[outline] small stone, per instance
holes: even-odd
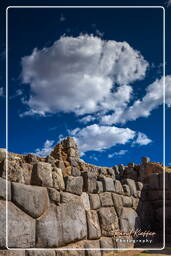
[[[49,200],[48,197],[47,189],[42,187],[26,185],[18,183],[12,183],[12,201],[15,203],[22,209],[27,213],[34,218],[37,218],[41,216],[45,211],[48,207]]]
[[[100,208],[101,206],[100,199],[98,194],[89,194],[90,203],[91,209],[95,210],[96,209]]]
[[[63,190],[65,189],[65,185],[62,173],[62,170],[58,168],[54,167],[56,168],[53,168],[52,173],[53,187],[57,189],[58,190]]]
[[[66,180],[66,191],[77,195],[81,195],[82,194],[83,186],[83,178],[81,176],[77,177],[68,176]]]
[[[43,162],[39,162],[35,164],[34,163],[32,174],[31,183],[32,185],[36,185],[48,187],[53,187],[52,172],[52,166],[48,163]]]
[[[121,187],[123,187],[124,194],[127,196],[131,196],[131,194],[130,189],[128,185],[125,184]]]
[[[87,211],[87,217],[88,233],[88,239],[96,239],[100,238],[101,234],[101,232],[99,222],[97,212],[94,210],[91,210]]]
[[[113,202],[112,197],[110,192],[106,192],[102,193],[98,196],[100,196],[101,205],[104,206],[113,206]]]
[[[58,204],[60,203],[60,192],[53,188],[48,188],[49,197],[51,201],[53,201]]]
[[[127,207],[131,208],[133,205],[132,198],[127,196],[122,196],[123,207]]]
[[[25,155],[25,161],[28,163],[32,163],[30,164],[37,163],[39,161],[37,156],[33,154],[29,153],[30,154]]]
[[[81,195],[81,200],[84,206],[84,209],[88,211],[89,209],[90,211],[90,203],[88,194],[85,192],[84,191]]]
[[[80,169],[76,167],[72,167],[71,172],[72,176],[80,176],[81,174]]]
[[[0,199],[6,200],[6,180],[2,178],[0,178]],[[11,198],[11,182],[8,182],[8,199],[10,202]]]
[[[75,200],[80,198],[78,197],[80,196],[76,195],[66,192],[62,192],[60,193],[61,195],[61,203],[67,203],[71,201],[75,201]]]
[[[124,194],[124,192],[120,181],[119,180],[115,180],[114,183],[115,188],[115,192],[119,194]]]
[[[103,191],[103,185],[102,181],[97,181],[96,184],[96,189],[97,193],[102,193]]]
[[[114,206],[114,207],[118,216],[120,216],[122,212],[123,205],[122,196],[121,195],[113,194],[112,195]]]
[[[101,208],[98,210],[99,218],[101,229],[102,235],[105,236],[109,236],[109,237],[114,235],[115,230],[119,228],[118,219],[117,215],[114,208],[112,207]]]
[[[103,182],[104,190],[104,191],[109,192],[114,192],[115,191],[114,182],[113,184],[113,179],[111,178],[104,177],[102,181]]]

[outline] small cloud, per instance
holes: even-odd
[[[3,87],[0,87],[0,97],[3,97],[4,96],[4,92]]]
[[[98,159],[95,155],[91,155],[89,158],[93,160],[98,161]]]
[[[153,141],[147,137],[148,136],[143,133],[139,132],[138,132],[136,140],[133,142],[133,146],[135,144],[143,145],[147,145]]]
[[[166,6],[169,7],[171,6],[171,0],[169,0],[166,2]]]
[[[24,92],[20,89],[16,90],[16,91],[15,95],[13,95],[9,98],[12,99],[13,99],[22,95],[23,93]]]
[[[125,155],[128,151],[129,150],[121,150],[117,152],[115,152],[112,154],[108,154],[108,158],[113,158],[115,156],[121,156]]]
[[[45,157],[49,155],[53,149],[54,147],[54,140],[46,140],[42,148],[38,148],[35,150],[35,154],[41,157]]]
[[[60,21],[61,22],[62,22],[66,21],[66,19],[62,13],[61,12]]]
[[[96,31],[95,31],[98,36],[103,37],[104,33],[104,32],[99,31],[101,30],[96,29]]]

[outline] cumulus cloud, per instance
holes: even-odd
[[[120,150],[120,151],[112,153],[113,154],[108,154],[108,158],[113,158],[115,156],[121,156],[125,155],[128,151],[129,150]]]
[[[40,50],[34,49],[31,55],[22,58],[22,75],[23,83],[30,84],[30,97],[26,103],[29,109],[25,114],[32,115],[36,114],[45,115],[48,113],[65,112],[73,112],[79,115],[96,113],[98,111],[105,111],[125,106],[131,97],[132,89],[129,84],[144,78],[148,65],[141,54],[133,48],[126,42],[106,41],[96,36],[90,35],[81,35],[77,37],[68,37],[64,36],[57,40],[50,48],[44,48]]]
[[[70,135],[74,136],[79,146],[79,150],[82,152],[91,151],[102,151],[118,144],[124,144],[128,142],[134,138],[136,134],[136,132],[128,128],[123,128],[104,126],[100,126],[96,124],[93,124],[82,129],[78,128],[77,128],[70,132]]]
[[[45,157],[50,154],[54,147],[54,141],[52,140],[46,140],[42,148],[39,148],[35,150],[35,154],[36,154],[41,157]]]
[[[147,145],[153,141],[147,137],[144,133],[138,132],[136,140],[133,142],[133,146],[135,144],[143,145]]]
[[[140,99],[136,100],[133,104],[133,105],[125,109],[121,109],[115,113],[114,113],[110,115],[106,115],[102,116],[101,121],[101,123],[106,124],[126,123],[126,122],[131,120],[135,120],[140,117],[148,117],[151,113],[151,111],[155,109],[159,106],[163,104],[164,84],[164,80],[165,78],[165,93],[166,97],[165,102],[168,107],[170,107],[171,105],[171,76],[169,75],[164,78],[159,79],[158,79],[147,87],[145,96],[140,100]]]

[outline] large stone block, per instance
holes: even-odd
[[[84,191],[81,195],[81,197],[80,197],[82,202],[84,206],[85,211],[86,210],[90,210],[90,203],[88,194],[85,192]]]
[[[120,218],[120,225],[121,231],[126,232],[126,233],[131,231],[132,230],[140,229],[141,228],[140,224],[140,220],[136,212],[136,211],[131,208],[123,208],[122,211]]]
[[[105,190],[103,190],[103,185],[102,181],[97,181],[96,186],[96,191],[97,193],[101,193]]]
[[[135,181],[131,179],[125,179],[124,183],[125,181],[125,185],[126,183],[128,185],[130,189],[131,195],[137,197],[137,191]]]
[[[2,178],[0,178],[0,199],[6,200],[6,180]],[[11,200],[11,184],[12,183],[8,182],[8,200]]]
[[[103,193],[102,193],[99,195],[101,203],[101,205],[105,207],[106,206],[113,206],[113,202],[112,197],[110,192],[105,192]]]
[[[94,193],[97,191],[96,182],[96,174],[92,172],[88,173],[90,172],[84,172],[82,173],[84,184],[84,190],[85,192]]]
[[[115,192],[119,194],[124,194],[124,193],[121,182],[119,180],[115,180],[114,182],[115,188]]]
[[[122,249],[125,248],[134,248],[134,245],[132,236],[128,236],[130,235],[126,236],[122,236],[114,238],[113,240],[116,248]]]
[[[30,250],[26,252],[27,254],[25,255],[30,256],[56,256],[56,254],[55,250]]]
[[[25,251],[23,250],[0,250],[0,255],[3,256],[25,256]]]
[[[100,208],[101,204],[100,199],[98,194],[89,194],[90,203],[91,209],[95,210],[96,209]]]
[[[71,193],[66,192],[62,192],[60,193],[61,195],[61,203],[67,203],[71,201],[74,201],[80,198],[79,197],[78,195],[75,195]]]
[[[123,207],[127,207],[131,208],[133,206],[133,202],[131,197],[126,196],[122,196]]]
[[[106,208],[102,208],[98,210],[99,218],[101,229],[102,235],[104,236],[108,236],[110,237],[114,235],[114,231],[119,228],[118,219],[117,215],[114,208],[112,207],[108,207]]]
[[[53,187],[56,188],[58,190],[64,190],[65,188],[65,186],[63,177],[62,170],[60,169],[55,167],[55,169],[54,167],[52,171]]]
[[[113,194],[112,195],[113,199],[114,207],[118,216],[120,216],[122,212],[123,204],[122,196],[121,195]]]
[[[85,238],[87,234],[86,216],[84,208],[82,202],[79,200],[75,200],[59,206],[52,205],[49,209],[46,214],[45,214],[37,220],[37,247],[42,247],[47,248],[64,246],[65,245]]]
[[[131,196],[131,194],[130,189],[128,185],[124,184],[123,187],[124,194],[127,196]]]
[[[101,256],[101,251],[99,250],[95,250],[100,248],[100,244],[99,240],[88,240],[90,241],[85,241],[85,249],[87,249],[85,252],[85,256]],[[87,250],[90,248],[92,250]]]
[[[61,203],[60,202],[60,192],[53,188],[48,188],[48,192],[50,200],[56,203],[57,204]]]
[[[72,165],[71,172],[72,176],[80,176],[81,174],[80,169],[77,167],[73,167]]]
[[[94,210],[91,210],[87,211],[87,217],[88,233],[88,238],[91,239],[96,239],[100,238],[101,234],[101,232],[99,222],[98,216],[96,211]]]
[[[104,177],[102,181],[103,181],[103,183],[104,191],[109,192],[114,192],[115,190],[114,183],[112,178]]]
[[[33,219],[18,208],[12,203],[8,201],[8,247],[11,248],[26,248],[35,247],[35,220]],[[5,233],[6,213],[6,202],[4,201],[0,201],[0,247],[4,247],[6,245],[5,241],[5,237],[6,231]]]
[[[74,177],[70,176],[66,178],[66,191],[77,195],[81,195],[82,194],[83,186],[83,179],[80,175],[80,177]]]
[[[48,196],[47,189],[42,187],[27,185],[22,184],[18,183],[12,183],[12,201],[27,213],[34,218],[38,218],[39,217],[47,210],[48,206],[49,199]]]
[[[32,172],[31,184],[34,185],[44,186],[49,187],[53,187],[52,172],[52,166],[48,163],[43,162],[39,162],[35,164],[34,164]]]
[[[150,189],[157,190],[159,189],[159,174],[157,173],[156,173],[152,174],[152,175],[148,177],[147,181],[149,185]]]

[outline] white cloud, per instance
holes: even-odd
[[[166,4],[167,4],[167,7],[171,6],[171,0],[168,0]]]
[[[54,141],[52,140],[46,140],[42,148],[39,148],[35,150],[35,154],[36,154],[41,157],[45,157],[50,154],[54,147]]]
[[[96,124],[85,127],[84,129],[77,128],[70,132],[71,137],[73,135],[76,140],[79,146],[79,150],[82,152],[91,151],[101,151],[116,145],[119,144],[124,144],[128,142],[134,138],[136,134],[136,132],[128,128],[123,128],[104,126],[99,126]]]
[[[62,13],[61,12],[60,21],[62,22],[66,21],[66,19]]]
[[[112,153],[113,154],[108,154],[108,158],[113,158],[115,156],[121,156],[125,155],[128,151],[129,150],[120,150],[120,151]]]
[[[98,111],[106,111],[120,107],[121,108],[127,105],[131,97],[132,89],[128,84],[144,78],[148,64],[140,53],[132,48],[127,42],[106,41],[96,36],[90,35],[81,35],[77,37],[62,37],[54,43],[51,47],[40,50],[35,49],[30,56],[25,56],[22,60],[22,73],[23,83],[30,83],[30,97],[26,103],[30,109],[24,114],[32,115],[36,114],[45,115],[48,113],[65,112],[73,112],[78,115],[95,113]]]
[[[151,111],[155,109],[159,106],[163,104],[164,80],[164,78],[160,78],[162,79],[158,79],[147,87],[145,96],[141,100],[139,99],[134,102],[132,106],[129,107],[124,109],[122,108],[118,111],[110,115],[106,115],[102,116],[101,121],[101,123],[106,124],[126,123],[126,122],[131,120],[135,120],[140,117],[148,117],[151,113]],[[169,108],[171,105],[171,76],[169,75],[165,77],[165,84],[166,104]]]
[[[4,96],[3,87],[0,87],[0,97]]]
[[[136,140],[133,142],[133,146],[135,144],[143,145],[147,145],[153,141],[147,137],[144,133],[138,132]]]

